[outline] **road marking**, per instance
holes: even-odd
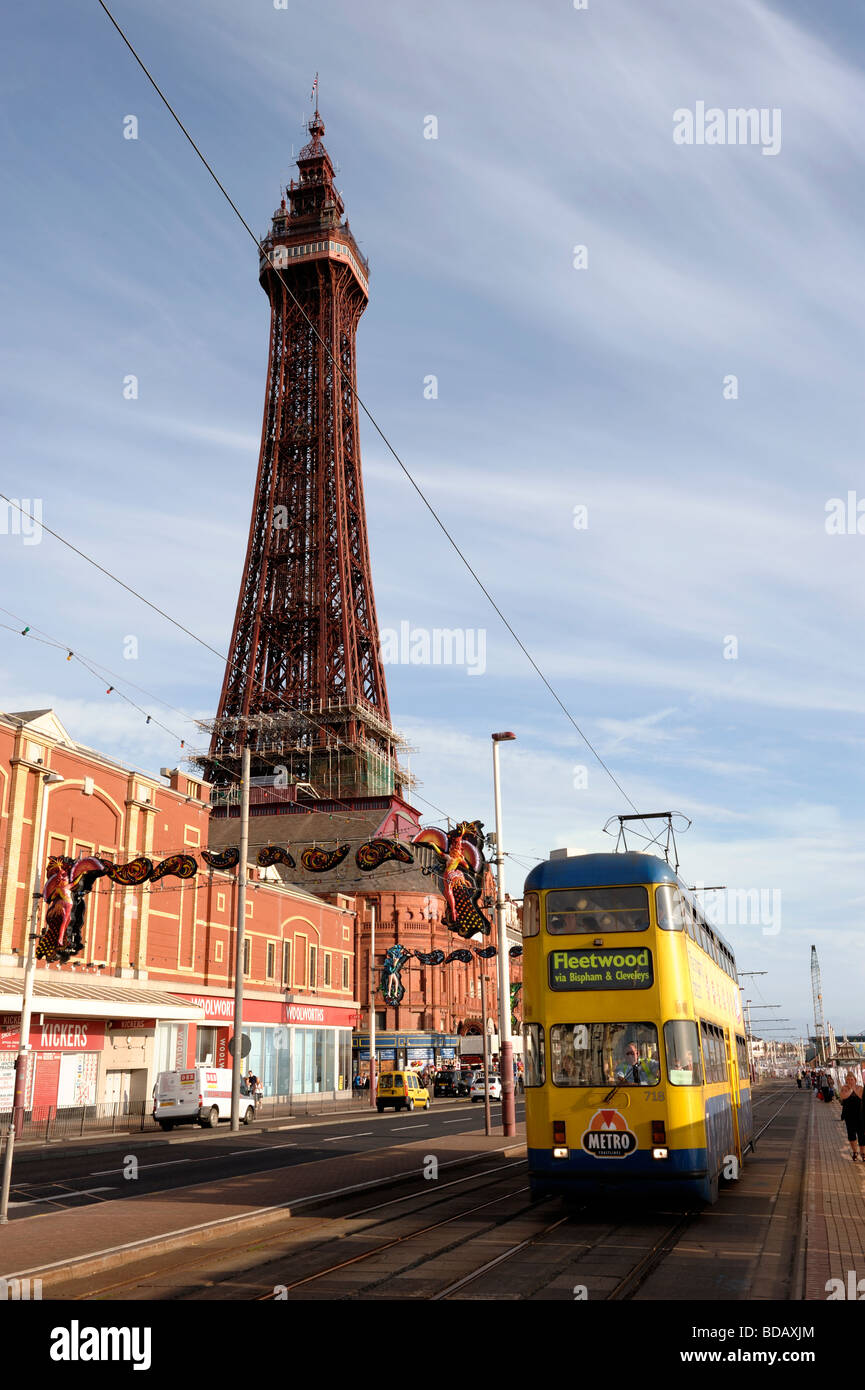
[[[143,1168],[154,1168],[166,1166],[173,1166],[184,1163],[214,1161],[243,1155],[244,1153],[269,1152],[298,1146],[294,1142],[277,1145],[258,1146],[254,1149],[239,1150],[232,1153],[203,1156],[195,1159],[185,1158],[153,1164],[142,1165]],[[122,1168],[110,1170],[102,1170],[94,1172],[86,1176],[96,1176],[111,1175],[124,1172]]]
[[[102,1186],[79,1191],[71,1190],[57,1197],[36,1198],[20,1202],[10,1202],[9,1206],[22,1207],[29,1205],[36,1205],[66,1201],[77,1196],[87,1196],[112,1190],[112,1186]]]
[[[97,1257],[146,1250],[148,1246],[171,1237],[177,1238],[192,1235],[200,1231],[230,1226],[240,1221],[248,1221],[248,1216],[231,1216],[182,1228],[170,1229],[154,1236],[91,1252],[74,1259],[67,1258],[37,1267],[16,1271],[5,1276],[7,1280],[43,1274],[52,1270],[74,1270],[77,1265],[85,1264]],[[366,1181],[306,1196],[295,1200],[272,1205],[259,1209],[258,1216],[285,1210],[300,1210],[312,1200],[358,1192],[371,1188],[382,1186],[381,1179],[371,1179]],[[474,1155],[448,1161],[441,1165],[439,1170],[483,1158],[487,1155],[479,1153]],[[405,1171],[393,1175],[394,1180],[416,1177],[415,1172]],[[497,1155],[504,1150],[487,1151],[492,1155]],[[469,1175],[474,1178],[485,1174]],[[201,1185],[193,1184],[192,1189]],[[394,1203],[403,1199],[394,1199]]]
[[[394,1127],[393,1132],[399,1132],[407,1130],[412,1130],[429,1127],[429,1124],[418,1124],[414,1123],[406,1126]]]

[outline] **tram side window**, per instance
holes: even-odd
[[[649,927],[649,905],[647,888],[640,886],[624,886],[558,890],[548,892],[545,899],[547,931],[552,934],[565,935],[644,931]]]
[[[736,1045],[739,1076],[742,1081],[750,1081],[747,1053],[747,1046],[744,1038],[736,1035]]]
[[[702,1073],[698,1032],[696,1023],[689,1021],[669,1021],[664,1024],[664,1038],[668,1079],[673,1086],[702,1086]]]
[[[621,1086],[657,1085],[660,1079],[658,1032],[654,1024],[643,1022],[585,1023],[556,1024],[549,1029],[551,1078],[555,1086],[567,1087],[612,1085]]]
[[[524,1023],[522,1028],[524,1057],[524,1082],[527,1087],[538,1087],[543,1086],[545,1079],[545,1059],[544,1030],[541,1025],[533,1023]]]
[[[707,1082],[719,1082],[727,1079],[726,1052],[723,1031],[716,1026],[702,1021],[700,1026],[702,1039],[704,1064]]]
[[[707,1083],[713,1083],[721,1079],[718,1073],[718,1065],[717,1042],[713,1025],[701,1021],[700,1028],[701,1034],[705,1074]]]
[[[682,901],[686,932],[692,941],[698,942],[697,929],[693,911],[691,905],[684,897]]]
[[[538,935],[540,930],[540,920],[539,897],[537,893],[530,892],[524,895],[522,921],[522,934],[524,938],[531,937]]]
[[[683,931],[685,926],[685,918],[684,905],[681,893],[673,884],[660,884],[655,891],[656,912],[658,927],[664,930],[675,931]]]

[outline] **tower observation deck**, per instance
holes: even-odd
[[[391,725],[373,592],[362,483],[356,396],[356,327],[368,301],[368,265],[351,232],[324,142],[324,124],[317,109],[308,126],[310,139],[297,157],[298,178],[289,185],[261,245],[260,281],[271,305],[269,356],[261,445],[247,552],[217,718],[209,724],[212,742],[204,763],[208,778],[218,786],[234,782],[244,741],[249,743],[253,777],[322,797],[399,795],[408,778],[397,763],[401,741]]]

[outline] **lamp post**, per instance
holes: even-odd
[[[499,763],[499,742],[516,740],[513,732],[492,733],[495,813],[496,829],[496,913],[498,960],[499,1015],[499,1050],[502,1091],[502,1112],[503,1134],[508,1137],[516,1133],[512,1034],[511,1036],[509,958],[505,928],[504,866],[503,860]]]
[[[369,1037],[370,1041],[369,1102],[371,1108],[376,1108],[377,1072],[376,1037],[376,1019],[375,1012],[377,984],[376,980],[375,945],[376,910],[375,902],[370,902],[370,924],[369,981]]]
[[[49,788],[63,782],[64,778],[58,772],[45,772],[42,776],[43,792],[35,861],[35,875],[22,997],[18,1055],[16,1060],[14,1094],[3,1164],[2,1183],[0,1187],[0,1225],[8,1223],[8,1205],[16,1128],[22,1126],[26,1100],[26,1087],[29,1057],[31,1051],[29,1037],[36,958],[35,950],[39,935],[38,925],[40,905],[42,898],[42,864],[46,832]]]
[[[240,834],[239,860],[236,903],[236,915],[234,1027],[232,1058],[232,1083],[230,1107],[230,1127],[232,1132],[239,1132],[242,1069],[243,1020],[244,956],[247,880],[248,836],[249,830],[250,750],[245,731],[242,752]]]

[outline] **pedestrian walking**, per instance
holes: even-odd
[[[846,1127],[847,1135],[851,1148],[853,1161],[859,1159],[865,1163],[865,1102],[862,1085],[856,1081],[854,1074],[848,1071],[839,1094],[841,1102],[841,1115]]]

